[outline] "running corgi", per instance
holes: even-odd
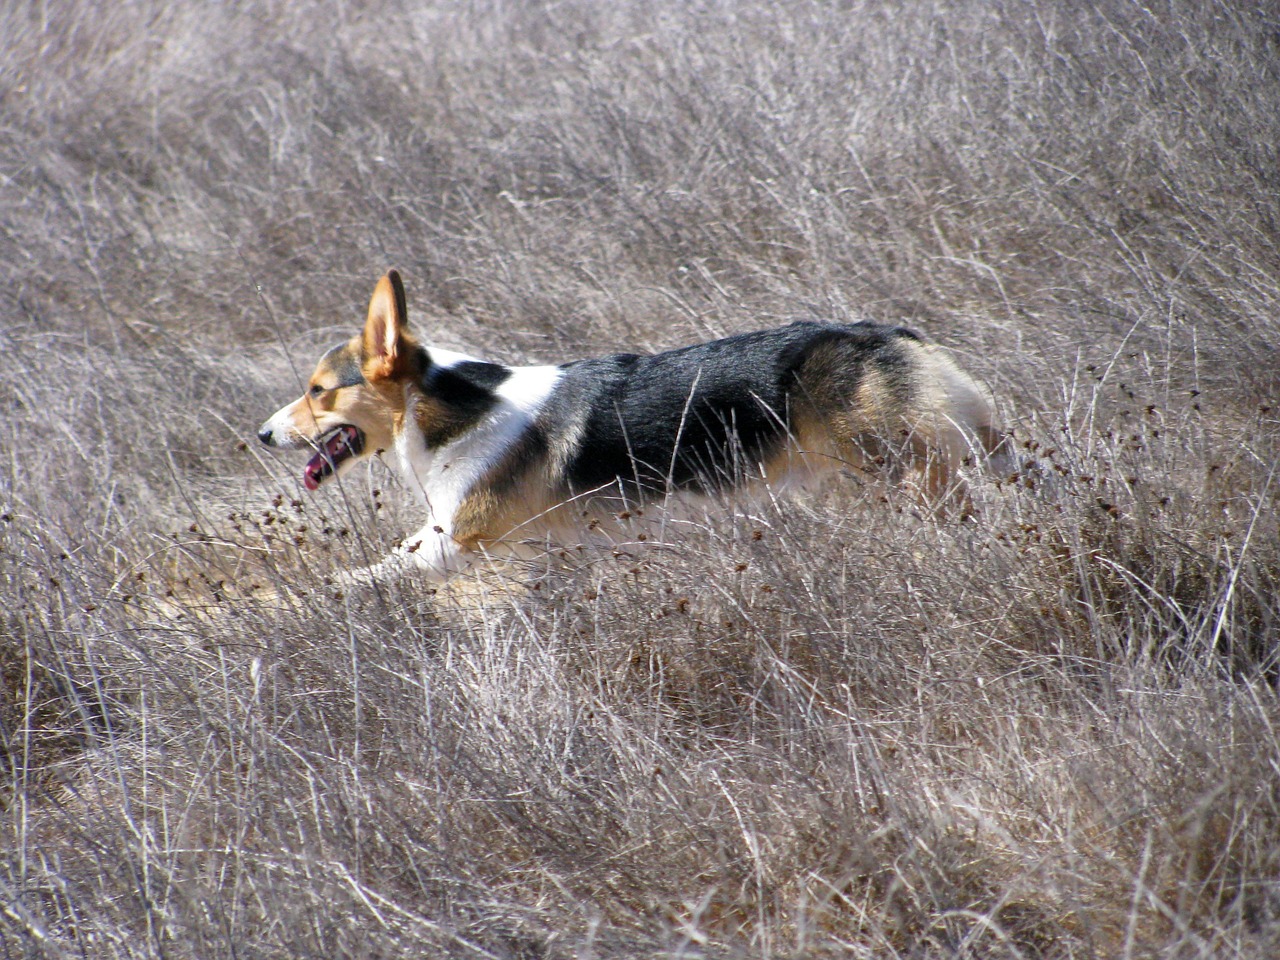
[[[390,450],[393,467],[426,504],[427,522],[386,560],[364,573],[369,580],[416,568],[441,581],[484,554],[511,555],[522,540],[585,525],[582,518],[626,514],[649,501],[683,494],[713,494],[762,483],[776,486],[848,470],[902,481],[929,505],[966,499],[956,470],[963,462],[991,457],[1002,444],[989,392],[941,351],[905,329],[865,323],[839,325],[802,322],[650,355],[620,354],[547,366],[508,366],[422,345],[408,330],[404,286],[393,269],[376,286],[362,333],[322,355],[304,394],[265,421],[258,436],[268,446],[312,449],[301,479],[310,491],[367,457]]]

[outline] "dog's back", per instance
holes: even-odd
[[[977,448],[992,448],[998,439],[989,395],[941,352],[905,329],[866,323],[839,325],[799,322],[783,328],[748,333],[649,356],[622,354],[564,364],[561,380],[533,427],[549,449],[562,451],[559,473],[565,498],[596,490],[615,490],[628,499],[682,490],[703,493],[732,489],[745,481],[777,479],[798,469],[817,474],[836,467],[880,472],[895,443],[939,462],[929,492],[939,494],[955,466]]]

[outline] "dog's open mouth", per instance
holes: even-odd
[[[323,481],[337,472],[339,465],[348,459],[358,456],[362,452],[364,445],[364,437],[360,430],[351,425],[342,425],[324,435],[317,444],[317,451],[306,464],[303,475],[304,484],[308,490],[316,490]]]

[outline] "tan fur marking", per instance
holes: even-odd
[[[398,365],[404,358],[406,319],[402,312],[403,292],[398,275],[392,270],[379,279],[370,302],[365,326],[362,335],[363,355],[365,359],[365,376],[372,380],[394,377]]]
[[[517,538],[537,532],[533,529],[521,530],[532,518],[539,517],[555,506],[544,485],[530,482],[521,482],[514,493],[497,493],[487,486],[479,485],[466,495],[454,514],[454,538],[464,550],[473,551],[485,544],[496,543],[513,536]]]
[[[393,442],[395,425],[404,422],[404,391],[395,383],[381,382],[361,384],[335,389],[336,383],[331,363],[322,362],[311,376],[307,392],[285,409],[289,424],[297,435],[312,443],[337,426],[350,424],[360,429],[365,436],[365,450],[370,453],[389,448]],[[360,341],[358,337],[345,346],[343,354],[359,359]],[[312,397],[310,389],[314,384],[325,388],[322,393]]]
[[[792,413],[793,435],[807,462],[816,464],[815,457],[828,457],[869,473],[902,480],[930,507],[958,492],[956,471],[976,442],[992,452],[999,443],[998,433],[991,425],[993,412],[987,391],[961,371],[940,348],[902,337],[868,356],[855,346],[837,342],[816,347],[800,372],[801,398]],[[771,469],[783,469],[787,462],[780,456]]]

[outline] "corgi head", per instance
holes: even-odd
[[[404,424],[406,401],[404,383],[411,380],[421,351],[406,329],[406,299],[399,273],[392,270],[379,280],[370,303],[363,332],[322,355],[301,397],[276,412],[261,427],[257,436],[265,445],[288,448],[308,447],[315,451],[303,470],[303,482],[310,491],[360,459],[391,447]]]

